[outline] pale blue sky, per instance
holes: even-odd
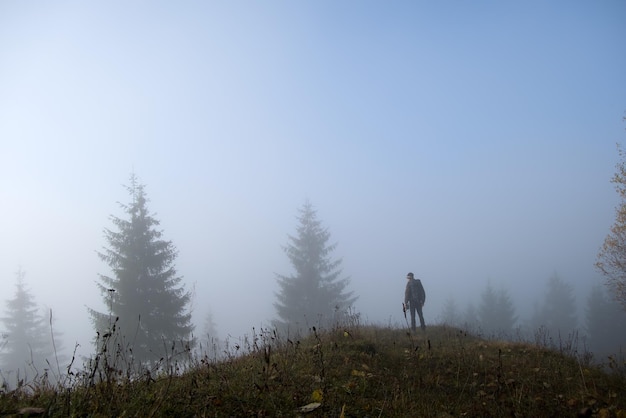
[[[423,278],[429,297],[426,319],[434,319],[446,297],[475,297],[489,280],[509,290],[523,308],[537,298],[547,278],[555,272],[575,284],[582,296],[598,278],[592,263],[613,219],[617,197],[609,181],[617,161],[616,143],[626,139],[626,3],[621,1],[507,2],[240,1],[206,2],[71,2],[5,1],[0,6],[0,268],[2,302],[12,296],[16,269],[21,265],[38,301],[57,310],[59,325],[69,337],[88,345],[89,325],[84,305],[101,306],[94,280],[108,269],[95,255],[104,244],[102,229],[110,226],[109,215],[121,215],[116,201],[127,202],[124,185],[133,169],[144,183],[165,234],[179,248],[178,270],[196,290],[195,310],[200,316],[210,307],[221,334],[239,335],[273,318],[274,273],[292,272],[281,247],[295,230],[297,210],[308,197],[331,234],[359,300],[356,308],[372,321],[398,321],[406,271]]]

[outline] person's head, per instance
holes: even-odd
[[[407,275],[407,279],[411,280],[412,279],[414,278],[414,274],[411,272],[410,271]]]

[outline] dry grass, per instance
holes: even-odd
[[[617,373],[606,373],[575,358],[529,344],[486,341],[453,328],[431,327],[425,332],[411,334],[401,329],[353,324],[348,328],[339,328],[327,331],[316,330],[300,341],[282,338],[270,330],[254,331],[246,347],[236,346],[219,361],[187,355],[165,362],[151,372],[127,374],[113,368],[96,380],[94,370],[69,375],[63,386],[36,382],[0,395],[0,415],[14,414],[26,407],[35,408],[34,414],[57,417],[78,416],[105,417],[115,416],[240,417],[286,416],[337,417],[400,417],[413,416],[436,417],[504,417],[581,416],[626,417],[626,380]]]

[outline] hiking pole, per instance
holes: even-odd
[[[408,309],[406,304],[404,303],[402,303],[402,308],[406,323],[408,328],[410,329],[410,328],[407,317],[407,311]]]

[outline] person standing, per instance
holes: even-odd
[[[421,329],[424,330],[426,328],[422,310],[426,297],[424,287],[419,279],[415,279],[413,273],[409,272],[407,275],[407,283],[405,291],[405,309],[410,310],[411,318],[411,327],[412,331],[416,331],[416,311],[419,316]]]

